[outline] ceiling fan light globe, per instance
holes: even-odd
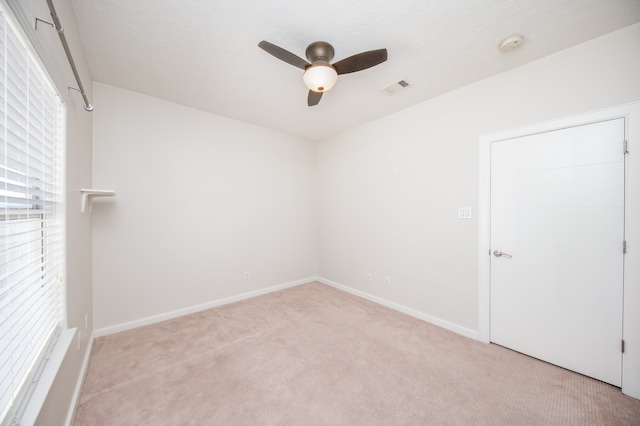
[[[338,76],[337,72],[331,65],[314,65],[306,69],[303,78],[303,80],[306,86],[311,90],[315,92],[324,92],[330,90],[336,83]]]

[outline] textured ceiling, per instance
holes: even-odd
[[[325,138],[446,92],[640,21],[640,0],[273,0],[265,1],[231,0],[72,0],[93,80],[314,140]],[[331,42],[336,51],[334,62],[365,50],[388,48],[389,61],[368,70],[341,76],[333,89],[325,94],[319,105],[310,108],[306,104],[307,89],[302,81],[302,70],[280,61],[257,47],[260,40],[266,40],[303,57],[307,45],[318,40]],[[516,33],[525,37],[523,47],[508,54],[501,53],[497,46],[502,39]],[[402,79],[412,83],[411,87],[393,96],[382,93],[382,87]]]

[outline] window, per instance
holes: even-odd
[[[62,276],[64,272],[63,185],[63,153],[64,107],[56,91],[25,39],[6,13],[0,9],[0,423],[7,419],[9,414],[18,411],[33,390],[46,353],[64,320]]]

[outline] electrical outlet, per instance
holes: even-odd
[[[250,272],[251,271],[248,270],[244,271],[244,278],[245,280],[249,280],[250,278]]]
[[[371,273],[367,273],[367,280],[371,281],[372,279],[372,275]]]
[[[471,219],[472,217],[472,208],[470,207],[460,207],[458,213],[458,218],[463,219]]]
[[[390,287],[390,277],[386,276],[385,278],[384,276],[384,284],[386,287]]]

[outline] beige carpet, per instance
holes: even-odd
[[[482,344],[319,283],[312,283],[153,325],[96,339],[75,418],[75,426],[126,425],[552,425],[640,425],[640,401],[626,396],[616,388],[494,345]]]

